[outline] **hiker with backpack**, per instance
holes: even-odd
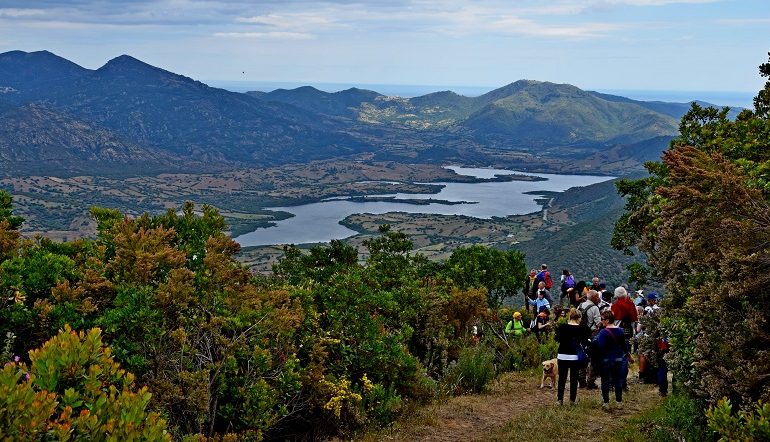
[[[611,308],[614,319],[614,324],[623,331],[625,342],[629,343],[634,334],[634,324],[638,321],[638,317],[636,307],[633,302],[629,299],[627,291],[623,286],[615,288],[615,301]],[[627,390],[627,382],[628,368],[630,353],[630,348],[626,347],[626,356],[623,361],[623,368],[621,373],[622,379],[622,387]]]
[[[617,409],[622,409],[622,401],[624,374],[623,375],[624,360],[627,368],[627,354],[628,342],[622,329],[615,325],[616,319],[612,310],[606,310],[601,314],[601,318],[603,326],[596,339],[596,347],[601,360],[600,364],[601,378],[601,388],[603,403],[602,408],[608,411],[610,406],[609,397],[610,383],[612,383],[614,390]]]
[[[522,336],[526,331],[526,329],[523,322],[521,312],[515,311],[512,316],[512,320],[508,322],[505,328],[505,333],[508,335],[512,335],[516,337]]]
[[[560,303],[563,307],[566,305],[563,300],[569,296],[569,289],[574,289],[576,282],[573,276],[568,269],[564,269],[561,278],[561,290]]]
[[[601,326],[601,318],[599,306],[600,300],[600,296],[596,291],[590,290],[587,295],[587,300],[580,304],[578,310],[581,314],[581,325],[586,329],[590,339],[595,338],[599,333]],[[598,358],[594,350],[593,342],[592,341],[587,352],[589,357],[590,362],[581,368],[580,384],[589,389],[595,389],[597,374],[599,370],[598,362]]]
[[[550,291],[553,285],[552,280],[550,273],[546,264],[542,264],[540,272],[537,273],[536,277],[538,281],[544,283],[546,289]]]

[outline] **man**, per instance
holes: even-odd
[[[550,292],[546,287],[546,286],[545,282],[540,281],[538,285],[538,289],[537,293],[538,297],[542,294],[543,297],[548,301],[549,305],[549,310],[554,304],[554,302]]]
[[[550,310],[552,304],[551,304],[549,300],[545,295],[549,292],[543,288],[537,292],[537,298],[534,300],[529,300],[529,304],[535,307],[535,313],[538,314],[544,310],[542,309]],[[544,283],[540,281],[540,285],[544,287]],[[550,294],[548,294],[549,299],[550,298]]]
[[[605,304],[609,305],[612,303],[613,293],[606,288],[606,283],[602,282],[599,285],[600,291],[599,289],[600,296],[602,300],[602,303],[607,303]],[[600,304],[600,310],[604,310],[601,308],[602,304]]]
[[[590,289],[595,291],[597,292],[601,292],[600,282],[600,278],[598,276],[594,276],[592,279],[592,284],[590,287]]]
[[[530,308],[529,301],[537,298],[538,283],[537,282],[537,272],[534,268],[530,270],[529,276],[525,282],[524,293],[524,306],[529,312]],[[533,313],[537,313],[536,311]]]
[[[647,295],[647,305],[644,309],[646,314],[651,314],[655,311],[660,309],[660,306],[658,304],[658,298],[657,293],[653,291]]]
[[[626,342],[630,342],[630,339],[634,336],[633,324],[638,321],[638,317],[636,307],[633,302],[629,299],[627,290],[622,286],[616,288],[614,292],[615,296],[615,301],[611,308],[615,321],[615,325],[623,329],[624,334],[626,338]],[[622,366],[623,388],[627,389],[628,362],[628,358],[630,354],[630,348],[626,348],[626,355]]]
[[[599,294],[594,290],[590,290],[587,295],[587,299],[578,307],[581,314],[581,321],[583,325],[589,329],[591,338],[593,338],[599,333],[601,324],[601,317],[599,308],[600,298]],[[580,369],[580,383],[585,384],[588,389],[593,389],[597,388],[596,381],[598,370],[598,356],[593,354],[594,353],[590,348],[588,352],[589,358],[589,363],[584,367]]]
[[[542,264],[540,272],[537,275],[537,280],[544,283],[546,289],[550,291],[552,287],[552,279],[550,273],[546,264]]]

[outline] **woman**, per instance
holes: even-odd
[[[610,310],[604,310],[601,314],[601,321],[603,328],[599,333],[595,341],[600,359],[601,386],[603,402],[603,408],[609,411],[609,397],[610,381],[612,381],[615,394],[616,406],[617,409],[622,409],[623,377],[623,368],[626,356],[627,348],[626,338],[623,329],[616,326],[614,322],[615,318],[614,313]]]
[[[581,326],[581,312],[572,307],[569,312],[569,317],[568,322],[560,325],[556,330],[555,339],[559,344],[557,359],[558,359],[558,383],[557,402],[559,405],[563,404],[563,400],[567,374],[569,371],[570,381],[570,403],[574,404],[576,400],[580,367],[585,363],[579,360],[578,354],[582,352],[585,355],[582,345],[589,337],[589,332],[587,328]]]

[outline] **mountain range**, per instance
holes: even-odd
[[[198,81],[150,65],[124,54],[97,69],[90,70],[49,52],[12,51],[0,55],[0,176],[45,173],[74,174],[92,172],[139,174],[163,171],[215,170],[226,167],[265,166],[370,153],[379,157],[436,158],[436,151],[444,161],[481,150],[517,151],[568,148],[565,152],[586,157],[615,149],[614,155],[634,154],[632,146],[669,138],[677,132],[677,119],[689,108],[688,104],[637,101],[580,89],[572,85],[522,80],[473,98],[446,91],[410,98],[385,96],[374,91],[353,88],[331,94],[311,87],[265,92],[237,93],[211,87]],[[655,144],[657,155],[666,146]]]

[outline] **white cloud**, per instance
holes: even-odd
[[[0,17],[11,18],[20,18],[46,14],[45,11],[41,9],[14,8],[13,8],[0,8]]]
[[[743,25],[770,24],[770,18],[745,18],[741,19],[722,19],[714,20],[714,23],[726,25],[737,25],[741,26]]]
[[[234,38],[272,39],[295,40],[307,40],[315,38],[312,34],[294,32],[272,31],[270,32],[221,32],[213,34],[215,37]]]
[[[330,25],[334,22],[330,17],[326,17],[318,14],[308,13],[286,13],[282,14],[271,14],[248,17],[238,17],[235,22],[264,25],[273,27],[284,28],[299,28],[319,26],[326,26]]]

